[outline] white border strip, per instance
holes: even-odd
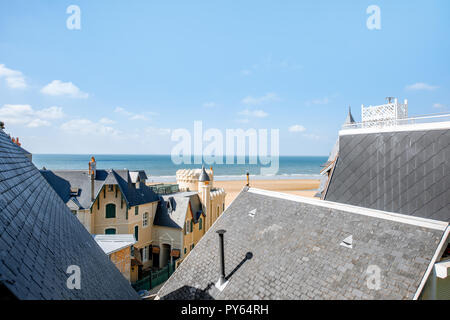
[[[430,263],[426,271],[416,292],[413,299],[416,300],[418,299],[432,271],[437,260],[441,255],[444,248],[443,247],[447,242],[450,233],[450,229],[448,226],[447,228]]]
[[[344,129],[339,131],[339,136],[361,134],[376,133],[397,132],[412,131],[435,130],[446,129],[450,129],[450,121],[444,121],[446,122],[441,122],[423,123],[393,126],[382,128],[362,128]]]
[[[446,230],[448,224],[447,222],[429,219],[384,211],[361,207],[329,201],[310,198],[288,194],[254,188],[250,188],[248,192],[282,199],[324,207],[353,213],[377,218],[418,226],[442,231]]]

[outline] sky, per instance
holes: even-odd
[[[360,121],[361,105],[382,105],[388,95],[409,100],[409,116],[450,112],[450,4],[449,0],[433,1],[398,0],[394,1],[363,0],[319,1],[110,1],[42,1],[17,1],[0,1],[0,120],[5,122],[6,132],[19,137],[23,147],[33,153],[106,154],[169,154],[176,143],[171,138],[173,131],[182,127],[193,133],[195,121],[202,121],[204,130],[213,128],[225,133],[225,129],[279,129],[280,155],[329,155],[350,105],[356,121]],[[80,29],[68,29],[67,21],[75,12],[66,10],[73,4],[80,8]],[[379,28],[369,29],[366,22],[374,13],[366,11],[371,4],[380,8]]]

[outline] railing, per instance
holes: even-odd
[[[163,283],[172,275],[175,270],[175,263],[170,263],[169,261],[168,265],[157,271],[151,271],[149,275],[140,280],[136,281],[132,286],[137,292],[144,290],[149,290]]]
[[[366,121],[358,123],[344,124],[341,129],[350,129],[373,128],[378,128],[391,127],[416,124],[441,122],[450,121],[450,114],[435,114],[433,115],[429,115],[417,117],[408,118],[400,119],[389,119],[373,121]]]

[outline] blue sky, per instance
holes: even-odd
[[[450,112],[450,1],[434,1],[249,1],[49,1],[0,1],[0,120],[5,121],[7,132],[19,137],[24,147],[34,153],[88,153],[169,154],[175,143],[170,138],[171,129],[182,128],[193,130],[194,120],[202,120],[205,129],[262,128],[280,130],[280,154],[285,155],[327,155],[331,149],[350,104],[356,119],[360,119],[360,104],[383,104],[387,95],[409,99],[409,115]],[[68,30],[66,8],[73,3],[81,8],[81,30]],[[369,30],[366,26],[368,5],[378,5],[381,10],[381,30]]]

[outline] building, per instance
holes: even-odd
[[[0,299],[54,299],[58,300],[69,299],[139,299],[137,294],[74,215],[70,211],[64,203],[18,146],[0,129]]]
[[[232,300],[265,299],[415,299],[427,298],[450,299],[448,268],[444,251],[448,245],[450,228],[447,222],[421,218],[321,200],[244,187],[240,194],[219,218],[156,295],[160,299],[219,299]],[[220,236],[216,233],[221,233],[224,238],[224,273],[221,272]],[[446,281],[439,284],[442,290],[436,292],[437,278]]]
[[[177,185],[147,185],[145,171],[113,170],[97,169],[95,160],[93,157],[87,170],[64,170],[60,171],[42,170],[40,172],[91,234],[124,235],[133,234],[136,240],[134,254],[131,261],[131,282],[141,279],[150,270],[165,268],[170,261],[177,265],[186,257],[203,235],[225,209],[225,193],[223,189],[214,188],[212,169],[208,174],[204,168],[177,172]],[[188,189],[185,184],[187,180],[192,184]],[[184,187],[181,192],[179,186]]]
[[[166,265],[170,261],[176,261],[177,265],[188,255],[205,233],[216,220],[221,215],[225,209],[225,198],[226,194],[223,189],[214,188],[213,183],[214,176],[212,170],[207,171],[203,168],[202,169],[186,170],[179,170],[177,173],[177,181],[179,188],[183,191],[161,196],[154,222],[154,227],[152,253],[153,262],[155,267],[161,267]]]
[[[385,105],[369,107],[362,107],[362,123],[345,124],[339,134],[339,145],[336,160],[328,180],[326,188],[322,195],[322,199],[381,210],[450,222],[450,152],[450,115],[407,118],[407,101],[400,105],[396,99]]]
[[[111,261],[118,269],[127,280],[131,282],[136,282],[138,275],[137,268],[132,268],[132,260],[134,253],[134,248],[133,246],[136,242],[134,235],[130,234],[122,234],[118,235],[93,235],[94,239]]]
[[[65,170],[61,171],[41,170],[43,176],[91,234],[133,234],[136,241],[134,247],[139,251],[135,258],[142,261],[142,270],[151,267],[151,262],[145,259],[146,255],[152,242],[152,233],[153,223],[159,199],[152,189],[146,185],[146,176],[144,171],[115,170],[104,170],[96,168],[96,162],[93,157],[89,165],[89,170]]]

